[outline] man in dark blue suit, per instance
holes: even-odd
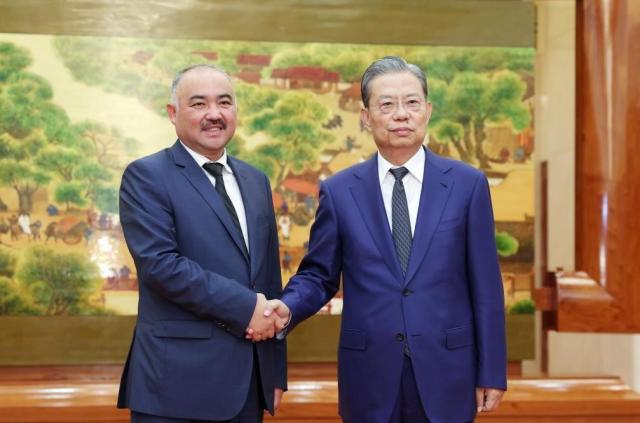
[[[118,406],[131,408],[131,421],[141,423],[215,422],[250,423],[261,422],[264,408],[273,414],[286,387],[286,352],[284,342],[274,339],[254,344],[243,336],[249,327],[257,334],[256,340],[272,338],[278,326],[273,318],[262,315],[267,298],[278,298],[282,291],[278,255],[278,241],[269,182],[266,176],[247,164],[227,155],[225,148],[236,128],[237,109],[232,80],[222,71],[206,64],[183,69],[173,81],[171,102],[166,109],[179,137],[173,146],[131,163],[124,172],[120,194],[120,217],[126,241],[136,265],[139,284],[139,305],[136,329],[121,381]]]
[[[422,146],[431,112],[425,73],[398,57],[387,57],[371,64],[362,78],[362,123],[371,133],[379,151],[372,159],[344,170],[323,182],[320,188],[320,202],[310,236],[309,252],[286,287],[280,302],[272,301],[269,309],[291,319],[287,331],[315,313],[334,296],[342,278],[344,299],[338,357],[339,411],[344,421],[350,423],[456,423],[472,421],[478,411],[492,411],[497,407],[506,388],[506,353],[503,291],[495,243],[494,224],[488,184],[483,173],[461,162],[440,157]]]

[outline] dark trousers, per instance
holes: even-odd
[[[254,347],[254,363],[250,387],[247,399],[239,414],[230,420],[219,421],[207,420],[182,419],[157,416],[131,411],[131,423],[262,423],[265,406],[265,402],[259,378],[258,358]]]
[[[400,387],[392,414],[389,423],[430,423],[426,416],[422,402],[420,398],[410,357],[404,355],[404,361]]]

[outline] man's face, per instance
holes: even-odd
[[[205,68],[196,68],[183,75],[176,90],[176,105],[168,104],[167,111],[171,121],[175,126],[177,135],[183,143],[193,150],[212,160],[216,160],[222,156],[225,147],[235,132],[237,121],[237,111],[233,87],[227,76],[216,70]]]
[[[370,95],[368,107],[362,110],[361,117],[366,127],[370,129],[378,149],[382,152],[397,150],[416,150],[422,145],[431,113],[431,103],[427,103],[419,79],[409,72],[398,72],[378,76],[370,82]]]

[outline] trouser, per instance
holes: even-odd
[[[265,401],[261,386],[259,374],[258,358],[254,347],[254,364],[252,373],[250,386],[246,402],[238,415],[231,419],[222,421],[204,420],[185,419],[157,416],[131,411],[131,423],[262,423],[265,406]]]
[[[416,382],[411,360],[408,355],[404,355],[403,369],[400,386],[396,401],[389,423],[430,423],[425,413]]]

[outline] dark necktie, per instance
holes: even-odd
[[[395,248],[404,275],[406,273],[412,242],[412,236],[407,199],[402,179],[409,171],[404,167],[389,170],[395,178],[392,197],[392,231]]]
[[[214,176],[216,182],[215,187],[216,190],[222,199],[233,222],[242,235],[242,231],[238,216],[231,200],[227,193],[224,183],[224,180],[222,174],[224,165],[220,163],[209,162],[203,165],[203,168],[209,173]],[[244,245],[244,236],[242,236],[243,241],[243,247]]]

